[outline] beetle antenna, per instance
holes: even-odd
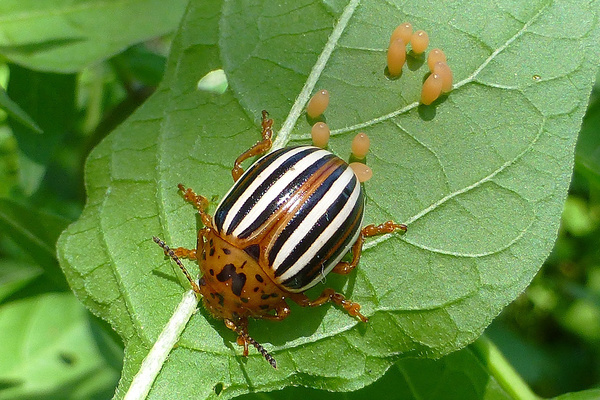
[[[246,334],[244,334],[246,340],[256,348],[273,368],[277,369],[277,365],[276,361],[261,344],[254,340],[253,338]]]
[[[200,294],[200,289],[196,283],[191,277],[187,270],[182,263],[179,258],[171,248],[163,241],[159,238],[154,236],[153,237],[154,242],[158,244],[162,248],[166,254],[172,258],[180,268],[190,283],[194,292]]]

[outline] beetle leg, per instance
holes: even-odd
[[[175,251],[170,248],[166,243],[157,237],[153,237],[153,240],[164,250],[165,254],[169,255],[176,263],[180,268],[190,283],[194,292],[197,294],[200,294],[200,290],[197,283],[192,278],[185,267],[184,267]],[[191,251],[187,249],[182,249],[190,252]],[[178,248],[181,249],[183,248]]]
[[[353,258],[352,258],[351,262],[342,261],[335,266],[332,271],[339,274],[348,274],[356,267],[360,259],[363,244],[365,238],[382,234],[392,233],[398,230],[405,232],[407,231],[406,225],[394,223],[393,221],[388,221],[377,226],[373,224],[365,226],[361,231],[357,240],[351,249]]]
[[[208,199],[201,195],[197,195],[191,188],[185,188],[182,184],[178,184],[178,188],[183,194],[184,199],[188,202],[192,204],[198,211],[201,217],[203,224],[207,227],[212,227],[212,219],[207,210],[209,204]]]
[[[197,251],[194,249],[188,249],[181,247],[177,247],[179,248],[172,249],[176,256],[181,259],[182,258],[186,259],[195,260],[197,259]]]
[[[262,140],[258,142],[248,150],[240,155],[235,161],[234,166],[232,170],[232,174],[234,182],[240,178],[244,171],[241,165],[243,161],[251,157],[264,154],[272,147],[272,140],[271,140],[273,133],[272,128],[273,120],[269,118],[267,111],[263,110],[262,113]]]
[[[307,296],[302,293],[290,293],[289,296],[294,302],[303,307],[316,307],[324,304],[328,302],[332,302],[344,308],[349,315],[357,317],[364,322],[368,322],[368,319],[360,313],[361,306],[357,303],[346,299],[344,295],[336,292],[333,289],[329,288],[323,291],[319,297],[311,301]]]
[[[255,317],[257,318],[270,320],[275,321],[280,321],[288,317],[291,311],[286,301],[282,300],[275,308],[275,315],[267,314],[263,314]]]
[[[267,351],[260,343],[256,342],[253,338],[248,335],[247,330],[247,325],[248,321],[247,318],[241,318],[237,324],[229,319],[224,319],[225,326],[238,334],[237,340],[236,341],[239,345],[244,347],[243,354],[244,358],[248,356],[248,345],[251,344],[257,349],[270,364],[273,368],[277,369],[276,361]]]

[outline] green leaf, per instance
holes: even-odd
[[[136,43],[171,32],[175,29],[182,15],[187,2],[183,0],[170,1],[154,0],[130,0],[114,1],[92,0],[49,0],[44,2],[16,0],[7,0],[0,4],[0,53],[11,61],[32,69],[65,73],[76,72],[89,65],[107,58]]]
[[[37,125],[34,120],[13,101],[10,98],[4,89],[0,87],[0,107],[8,113],[12,117],[18,122],[37,133],[42,133],[42,130]]]
[[[38,72],[12,65],[10,69],[11,73],[8,94],[16,102],[36,121],[44,132],[44,135],[32,135],[29,128],[20,123],[12,123],[11,127],[19,145],[20,155],[21,185],[28,196],[37,190],[46,172],[46,168],[74,122],[75,110],[75,98],[76,76],[60,74]]]
[[[10,129],[7,125],[2,125],[0,128],[0,197],[8,197],[9,195],[18,184],[18,150],[17,143]]]
[[[251,394],[239,397],[238,400],[272,400],[295,399],[328,400],[351,400],[374,399],[399,400],[424,399],[442,399],[446,400],[455,399],[475,399],[486,400],[513,399],[503,389],[474,351],[469,347],[437,360],[409,358],[400,360],[389,369],[382,378],[375,383],[355,392],[347,393],[335,393],[311,389],[292,387],[266,394]]]
[[[27,263],[4,259],[0,259],[0,304],[6,298],[20,289],[42,273],[42,271],[39,267]]]
[[[590,106],[584,119],[580,135],[577,143],[576,150],[575,165],[576,171],[581,173],[589,177],[594,180],[596,184],[600,184],[600,101],[596,101],[593,105]]]
[[[221,387],[220,398],[296,385],[336,391],[356,390],[377,379],[401,357],[441,357],[474,341],[501,309],[526,288],[553,246],[572,170],[574,145],[598,65],[598,3],[538,2],[525,5],[463,2],[427,4],[422,3],[335,1],[324,3],[306,1],[286,3],[264,1],[247,8],[239,1],[209,3],[192,1],[172,48],[163,84],[143,106],[90,154],[85,170],[89,200],[81,217],[59,239],[59,258],[73,290],[89,309],[111,323],[126,343],[125,366],[116,398],[123,397],[138,371],[148,372],[142,361],[168,322],[173,342],[196,304],[181,293],[190,285],[150,238],[155,234],[174,246],[194,247],[199,222],[192,207],[185,204],[175,187],[180,182],[209,198],[221,198],[231,185],[231,162],[258,139],[260,110],[267,109],[276,122],[276,146],[306,141],[310,127],[301,111],[313,91],[326,87],[333,96],[325,116],[333,134],[331,150],[347,158],[352,137],[361,130],[371,137],[372,149],[367,161],[376,174],[366,185],[368,199],[366,224],[392,219],[409,224],[408,234],[388,236],[368,241],[359,269],[348,277],[329,275],[326,283],[361,304],[370,321],[363,325],[334,306],[308,310],[292,306],[292,315],[283,322],[250,321],[249,333],[276,357],[279,369],[273,370],[255,350],[244,360],[233,333],[202,309],[191,318],[174,350],[152,358],[161,368],[149,398],[212,398]],[[411,57],[400,79],[389,81],[384,75],[386,47],[393,27],[406,20],[429,33],[431,46],[444,49],[455,78],[455,89],[429,107],[417,105],[422,83],[428,71],[424,59]],[[230,90],[221,95],[195,90],[198,80],[219,67],[225,70]],[[321,285],[307,293],[314,298],[325,286]],[[187,267],[195,274],[198,266],[190,262]]]
[[[600,398],[600,389],[591,389],[573,393],[569,393],[553,398],[556,400],[595,400]]]
[[[60,399],[105,399],[113,393],[106,390],[115,384],[119,376],[119,371],[109,361],[106,354],[116,351],[109,344],[111,339],[97,327],[87,312],[69,292],[42,295],[8,303],[0,306],[0,330],[3,344],[0,348],[0,399],[31,399],[35,398]]]
[[[5,199],[0,199],[0,230],[2,234],[9,237],[32,259],[43,268],[49,278],[60,287],[65,287],[64,277],[61,273],[55,254],[55,246],[60,232],[66,228],[68,221],[62,217],[35,210],[18,203]]]

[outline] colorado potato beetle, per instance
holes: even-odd
[[[248,334],[248,318],[282,320],[291,313],[286,299],[290,299],[301,306],[313,307],[332,302],[343,308],[349,314],[367,323],[367,318],[360,313],[360,305],[329,288],[314,300],[310,300],[303,292],[315,285],[330,272],[348,275],[358,264],[365,237],[397,231],[406,231],[406,226],[389,221],[378,226],[369,225],[361,229],[365,202],[363,190],[355,174],[348,164],[330,152],[313,146],[298,146],[279,149],[263,156],[244,173],[240,163],[250,157],[264,154],[270,151],[273,121],[263,110],[262,123],[262,140],[236,159],[232,172],[235,183],[217,207],[213,218],[207,213],[208,199],[179,184],[178,186],[185,200],[195,206],[204,225],[198,232],[196,249],[177,248],[173,250],[158,237],[153,238],[182,270],[196,294],[202,297],[204,306],[216,319],[222,319],[227,327],[237,333],[237,343],[244,348],[243,355],[247,357],[249,345],[253,345],[275,369],[277,361]],[[197,282],[189,275],[179,258],[198,260],[201,276]],[[340,261],[349,250],[353,255],[350,262]]]

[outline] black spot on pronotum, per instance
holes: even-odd
[[[209,272],[211,276],[214,276],[214,270],[212,269],[210,269]]]
[[[224,253],[224,254],[228,255],[232,252],[227,248],[222,248],[222,249]]]
[[[262,310],[265,310],[269,308],[269,305],[264,304],[259,306]]]
[[[216,293],[216,295],[219,299],[219,305],[224,306],[224,296],[222,294],[218,293]]]
[[[245,297],[241,297],[240,299],[243,303],[247,303],[249,302],[249,298]]]
[[[262,300],[265,300],[269,298],[271,296],[268,294],[262,294],[261,297]]]
[[[260,254],[260,248],[258,244],[254,244],[245,248],[244,251],[249,255],[256,261],[258,261]]]
[[[246,275],[243,273],[236,273],[236,267],[232,264],[226,264],[221,271],[216,277],[221,282],[225,282],[231,279],[231,287],[232,291],[235,295],[240,296],[246,281]]]
[[[257,274],[255,276],[256,280],[257,280],[262,283],[264,282],[264,281],[261,275]]]
[[[213,247],[211,247],[209,252],[209,256],[213,257],[211,256],[213,256],[215,252],[215,248]]]
[[[254,292],[258,292],[259,288],[260,287],[255,287],[253,290]]]

